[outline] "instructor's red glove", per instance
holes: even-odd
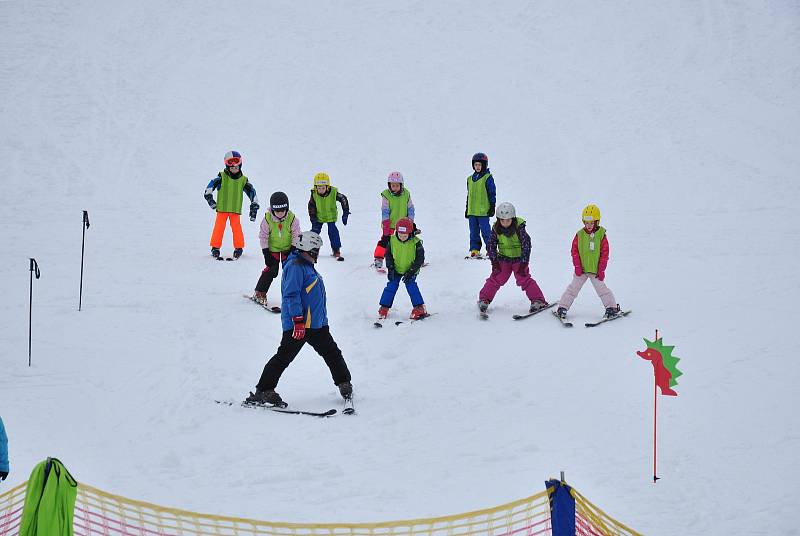
[[[294,326],[292,337],[297,340],[302,340],[305,336],[305,319],[301,316],[296,316],[292,318]]]

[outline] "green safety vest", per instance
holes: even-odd
[[[271,252],[285,252],[290,250],[292,242],[292,234],[291,229],[295,216],[291,211],[287,211],[287,215],[282,222],[275,222],[272,216],[271,211],[267,211],[264,217],[269,226],[270,232],[268,239],[268,247]]]
[[[504,257],[514,259],[522,257],[521,241],[517,232],[513,233],[509,236],[502,233],[498,232],[498,253]],[[517,228],[526,222],[523,218],[517,217],[516,220],[517,224]]]
[[[49,458],[35,466],[27,483],[26,493],[22,516],[18,534],[22,536],[73,536],[74,509],[78,488],[78,484],[63,464],[55,458]]]
[[[395,195],[388,189],[384,190],[381,195],[388,200],[390,211],[390,228],[394,229],[396,222],[400,219],[408,216],[408,202],[410,198],[410,193],[404,186],[399,195]]]
[[[467,177],[468,198],[467,199],[467,216],[488,216],[490,205],[488,194],[486,187],[486,183],[489,177],[491,177],[491,173],[486,173],[476,181],[472,181],[472,175]]]
[[[395,272],[399,274],[405,274],[409,269],[413,263],[416,257],[416,246],[421,240],[415,236],[410,238],[404,242],[400,241],[395,234],[390,237],[390,244],[391,252],[394,262]]]
[[[600,255],[601,244],[606,232],[603,227],[599,227],[592,234],[588,234],[583,228],[579,230],[577,234],[578,238],[578,250],[584,272],[597,274]]]
[[[231,178],[226,169],[220,173],[222,181],[218,191],[216,211],[241,214],[243,195],[243,190],[248,181],[247,177],[243,175],[236,179]]]
[[[319,195],[314,187],[311,191],[316,206],[317,216],[317,221],[324,223],[335,222],[338,217],[338,211],[336,203],[336,199],[338,191],[336,187],[331,187],[328,195],[324,196]]]

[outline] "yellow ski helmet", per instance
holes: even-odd
[[[600,208],[593,204],[589,204],[583,209],[582,214],[582,219],[584,222],[599,221],[601,217]]]
[[[314,176],[313,181],[314,186],[330,186],[330,180],[329,175],[323,172],[319,172]]]

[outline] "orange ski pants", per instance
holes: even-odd
[[[233,245],[234,249],[245,248],[245,242],[240,220],[240,214],[224,212],[217,212],[216,218],[211,237],[210,246],[214,248],[221,248],[224,233],[226,225],[226,221],[230,220],[230,224],[233,235]]]

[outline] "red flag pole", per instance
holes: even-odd
[[[656,379],[654,374],[654,426],[653,433],[654,431],[653,448],[653,484],[660,478],[657,475],[657,455],[656,457],[657,449],[657,384]],[[656,329],[656,333],[655,338],[656,342],[659,338],[658,329]]]

